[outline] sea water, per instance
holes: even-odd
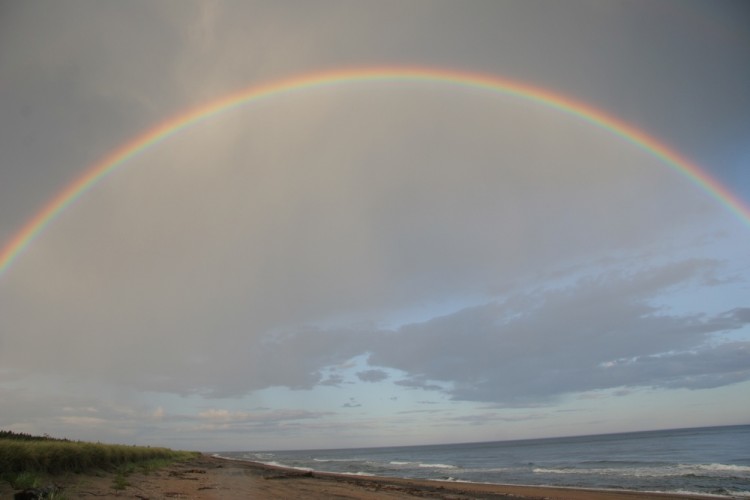
[[[547,485],[588,488],[621,489],[705,494],[731,497],[750,498],[750,425],[736,426],[667,430],[602,435],[443,445],[325,450],[224,452],[216,454],[228,458],[255,461],[301,469],[352,474],[505,484]]]

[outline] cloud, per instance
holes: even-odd
[[[716,346],[708,342],[713,334],[738,329],[749,323],[746,308],[735,309],[710,317],[695,315],[670,315],[650,303],[652,299],[669,289],[700,278],[715,269],[715,262],[692,260],[649,269],[633,274],[610,273],[594,278],[585,278],[568,287],[509,297],[506,301],[469,308],[422,323],[412,324],[383,335],[377,347],[371,348],[369,362],[373,365],[398,369],[414,375],[396,384],[446,392],[454,399],[520,405],[552,401],[563,394],[624,386],[678,387],[695,388],[720,386],[750,379],[750,361],[745,343],[727,343]],[[439,385],[428,381],[442,381],[447,385]]]
[[[728,342],[717,346],[701,346],[691,351],[643,356],[602,366],[593,373],[605,386],[617,381],[625,385],[635,385],[673,388],[702,389],[717,387],[750,380],[750,342]]]
[[[464,415],[450,418],[449,420],[465,424],[474,425],[481,425],[490,424],[498,422],[515,423],[548,418],[548,414],[535,414],[513,415],[510,416],[497,413],[476,413],[478,414]]]
[[[325,380],[320,381],[318,385],[340,387],[343,382],[344,384],[344,377],[338,374],[331,374]]]
[[[61,422],[69,426],[99,426],[111,423],[106,420],[101,418],[85,416],[63,416],[59,418]]]
[[[735,327],[740,328],[742,325],[750,323],[750,307],[743,307],[741,308],[736,308],[728,311],[720,316],[723,318],[735,323]]]
[[[357,372],[357,376],[361,381],[368,382],[379,382],[384,380],[388,378],[388,375],[386,371],[375,369]]]
[[[99,377],[136,390],[235,397],[268,387],[312,388],[324,381],[338,383],[322,369],[363,353],[381,341],[359,327],[329,328],[330,321],[352,325],[361,319],[385,323],[396,311],[482,293],[567,262],[614,250],[626,252],[699,221],[713,211],[693,202],[685,186],[662,188],[671,172],[642,159],[615,139],[591,143],[591,130],[547,109],[537,116],[519,101],[488,107],[491,96],[413,89],[362,94],[356,92],[304,94],[187,131],[134,159],[113,181],[91,191],[51,228],[45,239],[0,289],[0,310],[4,338],[0,362],[18,374],[36,370],[82,378]],[[419,373],[408,370],[407,384],[424,385]],[[204,24],[222,12],[199,17]],[[538,147],[550,137],[549,149]]]
[[[403,387],[411,389],[416,389],[429,390],[436,391],[443,390],[444,386],[428,381],[423,375],[419,375],[395,381],[394,384]]]
[[[414,410],[406,410],[400,411],[397,413],[401,415],[418,414],[435,414],[444,413],[447,411],[443,409],[418,409]]]
[[[350,396],[349,401],[348,401],[341,406],[344,408],[355,408],[360,407],[363,405],[361,403],[357,402],[355,398]]]
[[[344,376],[331,370],[350,362],[356,356],[365,355],[371,369],[355,372],[361,382],[384,383],[388,378],[387,368],[401,371],[403,377],[392,382],[398,387],[440,392],[455,400],[492,403],[498,407],[531,407],[549,404],[568,393],[640,387],[697,388],[716,387],[749,379],[747,349],[742,342],[716,345],[712,335],[738,329],[749,323],[749,308],[739,307],[715,315],[673,314],[654,303],[664,293],[690,286],[718,273],[719,265],[715,260],[691,259],[628,272],[613,270],[586,275],[559,287],[540,287],[420,322],[407,324],[395,330],[374,330],[367,327],[334,328],[310,327],[267,335],[236,337],[230,351],[222,350],[223,367],[242,366],[243,377],[211,363],[214,346],[205,345],[206,359],[167,356],[166,363],[183,368],[168,378],[144,364],[139,370],[122,370],[120,379],[139,388],[217,397],[239,395],[276,386],[308,390],[321,386],[337,387],[344,383]],[[212,420],[236,423],[281,420],[286,414],[204,414]],[[350,399],[343,407],[357,407],[359,403]],[[298,418],[313,418],[315,414],[300,414]],[[148,351],[140,359],[148,359]]]
[[[21,255],[0,283],[0,389],[1,421],[43,430],[73,428],[83,436],[85,419],[102,418],[121,431],[159,436],[168,424],[239,430],[322,423],[311,413],[243,411],[219,398],[244,398],[261,391],[359,388],[399,391],[398,407],[418,404],[421,389],[457,400],[480,401],[496,407],[544,406],[566,393],[588,391],[617,394],[639,386],[700,389],[747,379],[746,344],[726,341],[750,322],[750,311],[741,292],[719,313],[696,300],[674,311],[658,305],[686,291],[742,284],[744,264],[719,275],[719,259],[729,256],[742,264],[747,253],[725,210],[661,160],[604,129],[534,102],[454,85],[372,82],[303,89],[228,111],[171,136],[134,156],[69,206]],[[487,72],[547,87],[602,108],[676,146],[688,158],[722,166],[722,175],[735,175],[723,155],[736,157],[745,144],[746,116],[735,101],[747,86],[746,45],[708,40],[694,24],[647,27],[633,38],[617,7],[553,6],[554,14],[527,25],[535,8],[524,2],[486,3],[466,9],[445,1],[426,11],[415,4],[314,4],[188,1],[173,4],[17,2],[0,19],[1,102],[5,103],[0,141],[0,235],[4,242],[65,185],[116,148],[179,112],[247,87],[321,69],[403,63]],[[154,396],[201,398],[202,417]],[[747,38],[737,15],[724,24],[731,37]],[[722,245],[716,260],[695,259],[664,265],[683,256],[711,254]],[[595,54],[586,50],[594,34],[601,45]],[[680,91],[654,82],[682,82]],[[644,61],[643,47],[659,49]]]
[[[331,415],[331,412],[314,412],[303,410],[279,409],[275,410],[250,412],[246,411],[232,411],[224,409],[209,409],[198,413],[197,417],[202,420],[226,423],[239,424],[274,424],[287,421],[294,421],[312,419],[317,419],[327,415]]]
[[[218,432],[230,435],[234,433],[260,433],[273,432],[278,436],[286,434],[294,434],[305,428],[314,428],[320,425],[325,425],[326,418],[336,414],[332,412],[318,412],[299,409],[280,409],[265,411],[240,411],[221,409],[211,409],[200,412],[196,415],[187,415],[175,416],[172,420],[172,428],[179,430],[180,432],[201,434]]]
[[[37,376],[31,379],[31,385],[22,390],[8,387],[0,382],[0,398],[4,403],[0,411],[0,417],[3,427],[17,429],[36,434],[48,433],[53,436],[95,441],[102,440],[133,443],[134,439],[143,436],[150,436],[154,443],[162,443],[165,426],[175,422],[176,418],[157,407],[135,401],[133,397],[125,396],[119,388],[110,386],[106,389],[92,385],[73,390],[62,381],[45,379]]]

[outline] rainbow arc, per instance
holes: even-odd
[[[556,109],[607,130],[658,158],[667,166],[687,178],[737,216],[741,221],[750,226],[750,208],[722,184],[697,165],[645,132],[587,104],[543,88],[486,74],[441,69],[414,67],[374,67],[310,73],[247,88],[180,113],[135,137],[107,155],[59,192],[16,232],[0,250],[0,277],[4,274],[36,237],[70,205],[109,174],[149,148],[188,128],[230,109],[251,104],[269,97],[318,88],[379,82],[393,84],[408,82],[429,82],[477,89],[511,96]]]

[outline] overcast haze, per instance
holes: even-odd
[[[175,135],[128,161],[65,210],[0,277],[0,428],[72,438],[209,450],[287,449],[459,442],[750,423],[750,224],[661,160],[611,132],[547,106],[487,91],[439,83],[369,82],[306,90],[231,110]],[[515,79],[586,103],[642,130],[697,164],[750,205],[750,5],[743,1],[329,1],[307,2],[76,1],[0,3],[0,245],[4,245],[55,195],[108,153],[174,115],[243,88],[324,70],[387,65],[443,68]]]

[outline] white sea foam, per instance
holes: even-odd
[[[450,469],[456,469],[457,467],[453,465],[448,464],[436,463],[427,463],[404,461],[390,461],[388,465],[403,466],[414,466],[422,468]]]
[[[338,474],[346,475],[359,476],[375,476],[375,474],[359,471],[361,472],[338,472]]]
[[[271,461],[267,462],[259,462],[265,465],[297,470],[308,472],[314,471],[314,469],[305,467],[297,467],[284,464],[274,461]]]
[[[438,478],[434,480],[439,481],[452,482],[465,483],[471,483],[471,481],[463,480],[452,477],[448,476],[450,477],[444,478]]]
[[[639,477],[667,477],[686,476],[723,477],[733,477],[750,478],[750,466],[723,464],[679,464],[674,466],[634,467],[613,468],[609,467],[595,468],[534,468],[533,472],[539,474],[568,474],[591,475],[632,476]]]
[[[750,474],[750,466],[726,464],[713,463],[711,464],[705,464],[681,465],[678,467],[690,468],[694,468],[699,470],[721,472],[735,472],[745,474]]]
[[[429,463],[420,463],[419,462],[418,467],[425,468],[429,468],[450,469],[455,469],[456,467],[457,466],[447,464],[443,464],[437,463],[433,464]]]
[[[730,499],[739,496],[745,496],[741,494],[737,495],[733,493],[721,494],[710,493],[694,491],[683,489],[674,489],[670,490],[645,490],[643,491],[649,493],[666,494],[707,497],[720,498],[726,499],[728,495],[731,495]]]
[[[748,498],[750,498],[750,491],[749,491],[728,490],[727,489],[727,494],[733,497]]]

